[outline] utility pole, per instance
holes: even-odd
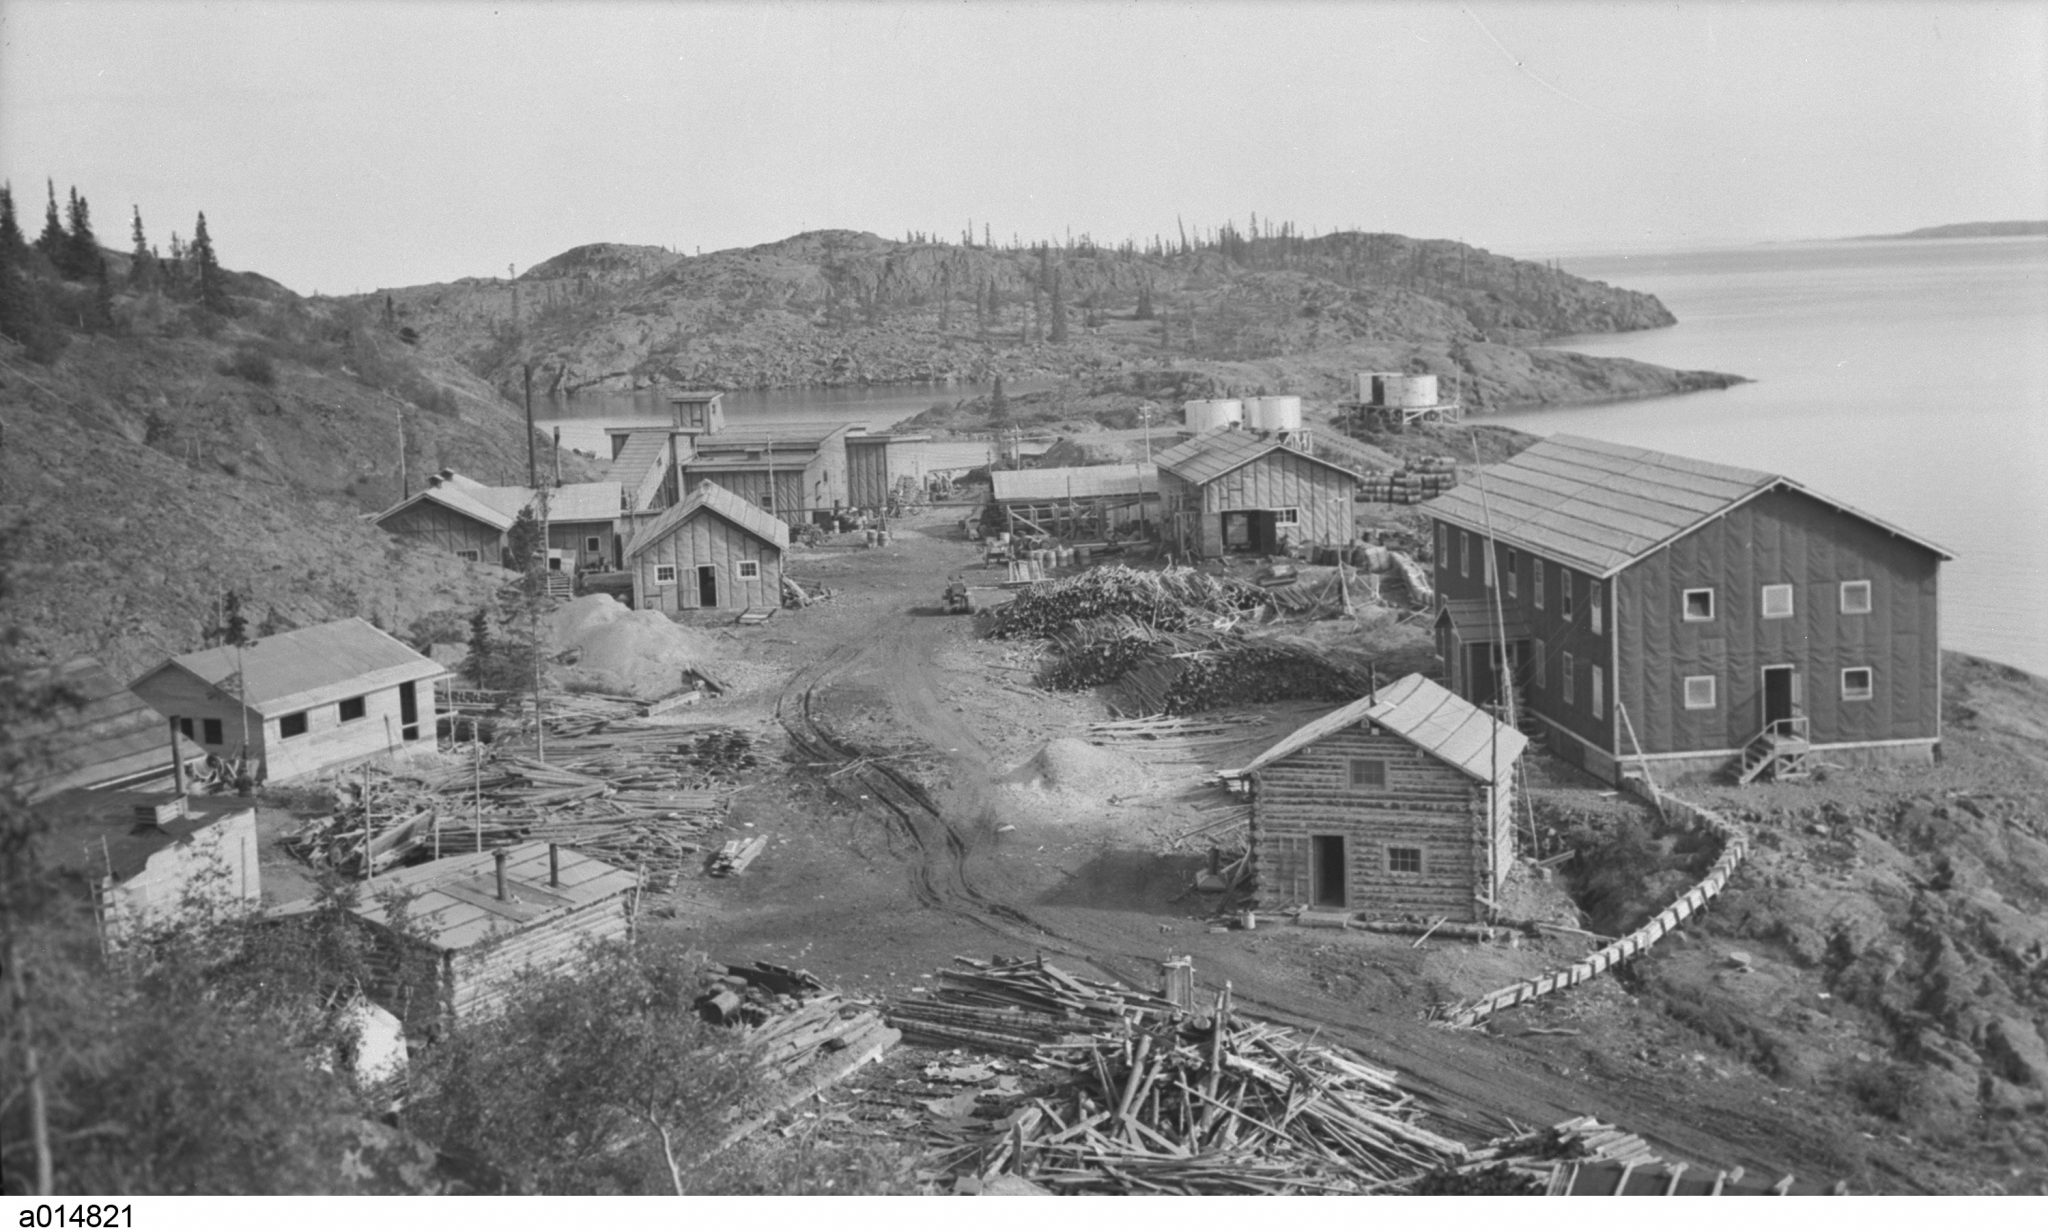
[[[409,499],[409,468],[406,439],[402,404],[396,412],[400,461],[400,472],[402,499]]]
[[[527,435],[529,471],[529,489],[538,488],[537,462],[534,441],[535,429],[533,417],[532,394],[532,364],[528,362],[523,364],[524,401]]]

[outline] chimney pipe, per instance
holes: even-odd
[[[506,873],[507,853],[501,849],[494,852],[496,879],[496,896],[500,902],[509,902],[509,896]]]
[[[549,887],[560,887],[559,864],[559,845],[552,842],[548,844],[549,866]]]

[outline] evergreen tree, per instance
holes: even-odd
[[[68,241],[61,222],[54,192],[54,181],[49,179],[45,227],[35,244],[35,250],[54,266],[62,269],[62,260]]]
[[[47,307],[35,279],[33,254],[19,226],[10,187],[0,186],[0,334],[22,344],[33,361],[47,364],[62,348],[66,337],[51,324]]]
[[[1154,319],[1155,313],[1150,285],[1145,285],[1140,288],[1135,316],[1139,320],[1149,320]]]
[[[153,289],[158,281],[157,261],[146,240],[145,232],[138,206],[133,207],[132,236],[133,247],[129,279],[130,285],[142,290]]]
[[[993,389],[990,398],[990,417],[999,426],[1008,426],[1011,419],[1011,409],[1009,400],[1005,393],[1002,376],[998,373],[994,379]]]
[[[203,308],[220,315],[229,315],[232,307],[227,294],[224,275],[217,262],[208,232],[203,211],[198,214],[194,235],[189,248],[198,301]]]
[[[88,201],[73,187],[70,192],[67,212],[69,231],[60,267],[68,278],[81,281],[98,277],[101,272],[102,257],[97,240],[91,225]]]
[[[174,293],[181,292],[186,281],[186,251],[183,243],[177,232],[173,231],[170,237],[170,256],[159,262],[159,270],[167,289]]]

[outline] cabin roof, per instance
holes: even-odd
[[[613,480],[560,485],[548,492],[548,515],[551,523],[585,522],[610,522],[620,517],[622,510],[621,484]]]
[[[240,815],[253,813],[253,803],[240,797],[195,795],[187,798],[187,814],[162,826],[136,820],[135,809],[140,805],[154,805],[171,797],[168,792],[74,790],[60,793],[38,807],[51,825],[41,851],[51,868],[84,875],[95,883],[110,875],[119,884],[143,871],[151,857],[168,847],[188,841],[211,826]]]
[[[460,483],[446,481],[424,489],[398,502],[373,518],[373,522],[381,525],[395,515],[423,502],[434,503],[464,515],[494,530],[502,532],[508,529],[516,518],[517,506],[508,512],[500,507],[502,502],[491,495],[508,490],[488,487],[465,480]]]
[[[1239,778],[1346,728],[1365,722],[1404,740],[1479,782],[1500,786],[1508,781],[1514,764],[1527,746],[1527,737],[1420,673],[1412,674],[1304,725],[1266,750],[1241,769],[1223,772],[1225,777]]]
[[[866,424],[832,421],[778,421],[773,423],[739,428],[729,428],[718,433],[698,436],[695,441],[700,454],[742,450],[815,450],[831,437],[842,432],[865,431]]]
[[[83,657],[25,672],[20,683],[25,691],[53,685],[64,690],[79,704],[63,707],[32,730],[50,741],[55,765],[25,780],[34,798],[75,786],[131,779],[156,769],[169,774],[171,745],[166,719],[108,672],[96,658]]]
[[[624,433],[627,439],[617,456],[610,461],[604,474],[607,481],[637,488],[650,470],[662,464],[668,447],[669,428],[652,429],[607,430],[615,434]]]
[[[724,391],[682,391],[669,394],[667,399],[672,403],[704,403],[719,399],[724,396]]]
[[[1808,489],[1784,476],[1570,435],[1557,434],[1506,460],[1477,470],[1470,481],[1423,504],[1422,509],[1446,521],[1603,577],[1611,576],[1704,523],[1768,491],[1783,488],[1802,493],[1951,560],[1953,555],[1932,542]]]
[[[506,849],[507,900],[497,899],[495,854],[488,851],[448,857],[377,876],[365,886],[354,911],[363,919],[381,925],[390,925],[392,899],[403,900],[406,925],[439,950],[462,950],[503,934],[537,927],[634,890],[638,883],[637,875],[566,847],[558,849],[560,885],[549,885],[549,844],[533,840]]]
[[[1158,491],[1156,465],[1116,464],[1023,470],[992,471],[993,497],[996,501],[1050,501],[1136,495]]]
[[[667,535],[700,512],[715,513],[740,528],[780,549],[786,549],[789,543],[787,523],[708,480],[704,480],[691,490],[687,498],[664,512],[650,524],[634,535],[626,550],[628,556],[634,556]]]
[[[1448,622],[1462,643],[1531,641],[1534,634],[1526,613],[1519,605],[1508,605],[1498,612],[1492,599],[1447,599],[1436,621],[1439,626]],[[1495,631],[1497,619],[1505,618],[1499,636]]]
[[[1198,485],[1206,484],[1230,472],[1277,451],[1289,453],[1317,465],[1357,479],[1357,473],[1289,445],[1277,434],[1262,434],[1220,426],[1155,455],[1156,468]]]
[[[447,669],[360,619],[351,617],[261,638],[240,650],[241,687],[235,687],[238,656],[235,647],[223,646],[175,656],[138,678],[129,688],[142,696],[147,682],[162,673],[176,671],[190,675],[219,691],[225,700],[241,702],[261,715],[288,713],[325,701],[446,675]]]

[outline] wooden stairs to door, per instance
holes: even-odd
[[[565,572],[552,571],[547,574],[546,589],[549,596],[562,599],[574,598],[574,579]]]
[[[1746,785],[1768,775],[1773,781],[1800,781],[1811,776],[1806,764],[1811,751],[1808,721],[1804,716],[1772,721],[1744,747],[1736,773],[1738,785]]]

